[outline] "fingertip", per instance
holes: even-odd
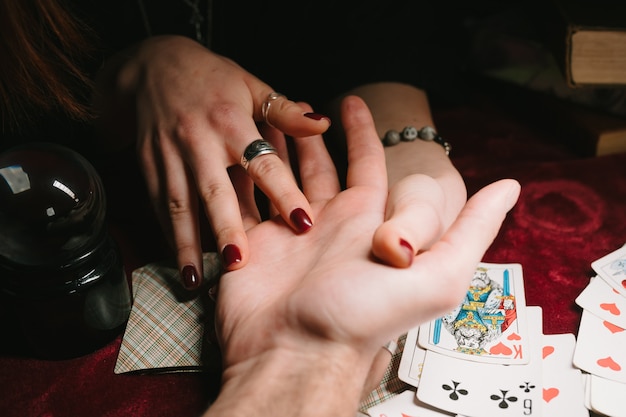
[[[322,121],[327,123],[329,128],[331,124],[331,119],[327,116],[318,113],[312,112],[307,112],[303,114],[304,117],[317,121]]]
[[[384,230],[378,229],[373,238],[372,249],[373,255],[386,265],[398,268],[407,268],[412,265],[415,254],[413,247],[407,240],[399,237],[390,237],[386,235]]]
[[[311,229],[313,222],[310,217],[304,209],[300,208],[296,208],[290,213],[289,217],[292,224],[295,229],[298,233],[304,233]]]
[[[406,265],[407,267],[411,265],[415,256],[415,252],[413,248],[409,242],[402,238],[401,239],[400,237],[399,242],[400,251],[403,252],[407,263]]]
[[[225,270],[230,271],[234,270],[239,269],[244,266],[244,260],[241,249],[237,245],[233,244],[228,244],[224,246],[221,254],[224,267]]]
[[[331,119],[327,116],[313,111],[312,107],[306,103],[302,102],[296,102],[287,101],[283,107],[272,116],[272,123],[276,128],[293,137],[307,137],[324,133],[328,130],[331,125]]]
[[[506,195],[506,202],[509,210],[511,210],[518,200],[520,196],[521,192],[521,184],[516,180],[512,179],[508,179],[509,187],[508,191]]]
[[[477,193],[477,195],[483,195],[487,198],[484,200],[480,199],[485,202],[477,204],[484,204],[490,201],[491,203],[496,205],[495,209],[499,210],[509,211],[514,207],[518,200],[521,192],[521,185],[517,180],[511,179],[503,179],[494,182],[486,186]],[[475,199],[476,196],[474,196],[471,200]]]
[[[185,289],[189,291],[193,291],[199,289],[202,283],[202,279],[201,275],[195,265],[191,264],[185,264],[181,269],[181,276],[182,284]]]

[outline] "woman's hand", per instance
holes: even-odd
[[[372,255],[371,238],[384,221],[388,195],[384,153],[366,106],[359,98],[349,97],[343,102],[342,115],[348,146],[347,189],[341,193],[336,172],[319,136],[295,139],[304,192],[318,221],[315,228],[303,235],[294,235],[280,217],[267,221],[248,229],[248,239],[253,250],[247,268],[227,272],[221,278],[217,295],[217,325],[225,362],[223,393],[206,415],[218,415],[222,412],[248,410],[259,415],[294,415],[296,409],[303,410],[301,415],[330,416],[354,415],[373,358],[383,344],[415,326],[452,309],[461,299],[477,264],[496,235],[505,216],[519,195],[519,184],[511,180],[504,180],[486,187],[469,200],[453,223],[429,249],[419,253],[408,268],[395,268],[379,262]],[[419,227],[417,222],[406,227]]]
[[[305,136],[323,133],[329,126],[329,119],[318,114],[304,111],[300,106],[282,96],[271,101],[265,119],[262,108],[273,89],[230,60],[213,53],[194,41],[183,37],[167,36],[148,39],[134,49],[113,60],[102,74],[100,103],[103,109],[102,125],[109,131],[109,136],[126,137],[137,141],[138,154],[152,201],[161,222],[177,253],[177,260],[182,272],[184,285],[189,288],[197,288],[202,272],[199,212],[204,209],[211,225],[218,251],[222,253],[225,267],[229,270],[241,268],[249,261],[250,251],[244,229],[245,221],[259,222],[260,216],[253,195],[253,183],[263,191],[288,225],[298,233],[307,231],[314,219],[310,205],[296,183],[288,165],[274,155],[262,155],[251,161],[247,170],[247,181],[238,180],[239,188],[235,190],[229,176],[234,171],[241,171],[240,163],[243,152],[252,141],[262,138],[256,123],[267,122],[289,135]],[[283,138],[272,143],[280,152],[284,152],[285,144]]]

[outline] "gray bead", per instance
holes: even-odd
[[[415,140],[418,136],[418,131],[415,127],[411,126],[406,126],[402,131],[402,140],[407,141],[411,141]]]
[[[424,126],[426,127],[421,128],[419,132],[419,135],[420,139],[430,141],[434,140],[434,139],[437,135],[437,133],[433,127],[429,126]]]
[[[400,141],[401,140],[400,133],[394,130],[390,130],[385,133],[385,134],[382,140],[384,146],[392,146],[397,145]]]

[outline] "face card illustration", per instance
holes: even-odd
[[[592,263],[592,267],[596,273],[622,295],[626,297],[626,245],[619,249],[593,262]]]
[[[542,392],[542,328],[541,309],[537,307],[529,307],[527,311],[532,330],[529,334],[530,346],[528,353],[530,360],[527,364],[511,365],[491,364],[464,360],[430,351],[427,351],[420,383],[416,394],[419,400],[439,409],[471,417],[541,416],[543,403]]]
[[[626,348],[626,330],[610,322],[603,320],[587,310],[583,310],[573,361],[575,366],[589,373],[626,384]]]
[[[626,417],[626,400],[623,393],[626,393],[626,384],[624,384],[599,377],[595,375],[589,375],[589,394],[590,408],[596,412],[607,416],[622,417]]]
[[[414,391],[407,390],[382,403],[368,409],[368,415],[371,417],[449,417],[455,415],[434,408],[428,405],[421,403],[416,397]]]
[[[521,264],[497,264],[479,263],[463,300],[455,309],[444,316],[420,326],[418,343],[423,349],[466,360],[498,364],[528,364],[528,332],[525,295]]]
[[[585,404],[585,388],[581,371],[573,367],[572,362],[576,341],[574,334],[560,334],[556,335],[543,335],[542,362],[543,385],[542,390],[543,403],[542,410],[544,416],[589,417],[589,412]]]
[[[419,328],[414,328],[408,332],[401,359],[398,370],[398,378],[402,381],[415,387],[419,385],[423,363],[426,352],[425,350],[418,346],[417,341],[419,330]]]
[[[602,319],[617,325],[622,328],[626,328],[626,297],[623,296],[603,279],[595,276],[576,299],[576,303],[582,308],[591,312]]]

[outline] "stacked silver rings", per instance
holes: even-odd
[[[269,154],[277,154],[276,149],[268,142],[262,139],[256,139],[246,147],[241,157],[240,163],[243,168],[247,170],[252,160],[259,156]],[[277,92],[273,92],[268,95],[261,108],[263,118],[266,124],[271,125],[268,120],[269,112],[272,102],[284,96],[283,94]]]

